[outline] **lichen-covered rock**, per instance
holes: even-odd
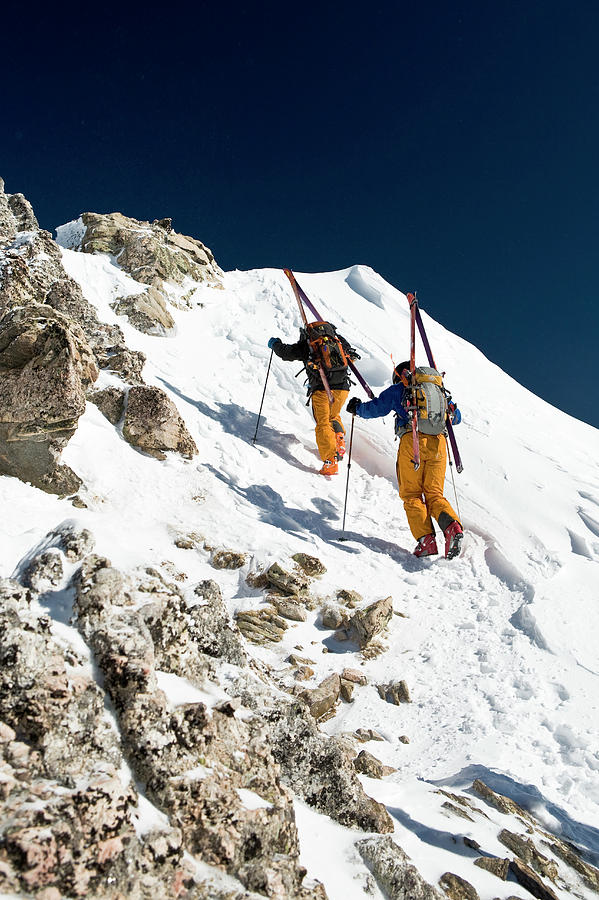
[[[2,382],[0,397],[0,473],[11,475],[30,482],[46,491],[64,494],[76,491],[82,482],[69,468],[58,466],[58,456],[74,433],[79,418],[85,410],[85,390],[99,375],[91,348],[76,323],[47,306],[31,304],[7,313],[0,321],[0,375]]]
[[[492,873],[505,882],[507,878],[509,870],[509,859],[504,859],[492,857],[480,857],[474,860],[474,865]]]
[[[379,634],[385,629],[392,617],[393,612],[392,597],[389,596],[373,603],[362,609],[357,609],[344,627],[349,639],[356,641],[360,648],[365,648],[375,636]]]
[[[181,828],[185,847],[211,865],[219,866],[239,878],[246,887],[276,898],[312,896],[301,884],[304,873],[298,862],[299,849],[291,795],[280,782],[278,768],[269,749],[265,725],[258,716],[236,716],[239,702],[233,698],[208,710],[204,703],[184,703],[172,710],[164,693],[157,688],[156,653],[163,654],[168,640],[181,637],[189,627],[189,609],[184,609],[182,597],[172,589],[167,599],[181,601],[177,617],[160,616],[121,608],[124,589],[103,559],[87,558],[78,585],[77,610],[79,627],[91,645],[116,713],[129,762],[137,777],[143,781],[153,802]],[[209,581],[201,589],[202,599],[221,594]],[[163,601],[164,590],[153,591],[154,605]]]
[[[245,704],[259,706],[261,716],[268,725],[270,745],[275,759],[281,768],[281,777],[297,795],[310,805],[346,826],[360,828],[366,831],[387,832],[394,830],[393,822],[384,806],[366,795],[360,783],[352,763],[352,754],[340,738],[328,738],[321,733],[303,701],[282,702],[280,698],[259,697],[254,686],[251,691],[243,690],[242,699]]]
[[[122,417],[125,406],[126,396],[125,390],[112,386],[99,390],[88,391],[87,399],[96,406],[108,420],[111,424],[116,425]]]
[[[22,577],[25,585],[38,593],[58,585],[62,579],[64,571],[61,553],[56,549],[48,549],[37,556],[31,561],[25,570]]]
[[[164,227],[165,220],[157,220],[152,224],[140,221],[115,213],[104,215],[92,213],[83,213],[78,228],[64,226],[58,230],[58,240],[73,249],[78,249],[88,253],[106,253],[118,258],[120,267],[138,281],[151,286],[163,293],[165,299],[176,299],[176,295],[168,290],[168,285],[183,285],[185,281],[202,282],[218,287],[222,286],[222,272],[216,263],[210,250],[198,240],[178,234],[170,228]]]
[[[326,573],[326,568],[322,562],[317,558],[301,552],[291,557],[297,564],[304,574],[312,578],[320,577]]]
[[[320,719],[332,710],[339,699],[341,688],[341,684],[339,675],[335,673],[322,681],[316,689],[303,691],[300,696],[307,704],[311,714],[316,720]]]
[[[306,592],[308,588],[308,580],[305,575],[298,573],[290,573],[284,570],[278,563],[273,563],[266,572],[266,577],[270,585],[283,593],[290,594],[302,594]]]
[[[164,295],[151,285],[143,293],[130,295],[119,298],[110,305],[117,315],[126,316],[129,324],[143,333],[154,335],[165,335],[174,327],[174,321],[166,306]]]
[[[246,610],[238,612],[236,616],[237,625],[242,634],[253,643],[261,644],[280,641],[288,627],[287,621],[279,615],[274,607],[261,607],[256,610]]]
[[[123,426],[123,436],[134,447],[160,460],[166,459],[166,451],[175,451],[188,458],[198,453],[197,447],[175,405],[161,388],[146,386],[134,386],[129,390]]]
[[[446,895],[451,900],[480,900],[478,892],[469,882],[453,873],[448,872],[443,874],[439,880],[439,883]]]
[[[471,789],[494,808],[505,814],[511,814],[519,816],[525,819],[530,819],[529,813],[516,803],[516,802],[505,796],[495,792],[479,779],[476,779],[473,783]]]
[[[306,609],[299,600],[287,595],[283,596],[274,594],[269,594],[266,598],[267,602],[272,604],[276,609],[279,615],[292,621],[301,622],[305,622],[307,619]]]
[[[321,614],[321,621],[324,628],[335,630],[348,623],[348,615],[347,611],[336,604],[329,602],[322,607]]]
[[[356,846],[384,894],[390,900],[444,900],[444,894],[425,881],[402,848],[394,842],[391,837],[375,837],[357,841]]]
[[[410,703],[411,699],[409,689],[405,680],[376,686],[380,697],[387,702],[397,706],[403,703]]]
[[[215,552],[212,557],[211,564],[215,569],[238,569],[244,566],[247,558],[247,554],[229,549],[223,549]]]
[[[541,875],[555,882],[558,874],[558,868],[555,862],[551,860],[539,851],[532,840],[516,833],[503,829],[498,836],[499,841],[514,853],[525,863],[529,865]]]
[[[360,773],[376,779],[380,779],[396,772],[395,768],[384,764],[366,750],[362,750],[354,760],[353,763],[356,770]]]
[[[338,601],[349,608],[355,608],[363,602],[363,596],[356,591],[344,589],[341,589],[336,592],[336,597]]]

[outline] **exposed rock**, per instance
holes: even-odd
[[[106,253],[118,258],[120,267],[141,283],[153,286],[168,298],[167,283],[182,285],[186,278],[218,286],[222,284],[222,274],[210,250],[198,240],[181,235],[163,225],[166,220],[157,221],[152,225],[115,213],[104,215],[92,213],[84,213],[81,218],[85,230],[81,237],[80,250],[90,253]]]
[[[265,572],[249,572],[246,578],[246,584],[251,588],[260,590],[268,587],[269,582]]]
[[[291,794],[279,782],[279,771],[267,743],[265,727],[258,716],[238,718],[234,711],[240,704],[234,699],[220,703],[209,712],[203,703],[187,703],[170,710],[164,694],[156,688],[155,654],[165,648],[154,644],[150,630],[157,621],[155,616],[148,627],[137,612],[120,609],[123,590],[102,559],[86,560],[78,588],[77,607],[80,629],[89,640],[117,715],[128,759],[137,777],[146,783],[149,796],[155,804],[180,825],[186,850],[238,877],[246,887],[272,897],[322,897],[300,886],[305,871],[298,864],[299,851]],[[208,597],[210,588],[205,583],[203,593]],[[116,610],[110,601],[117,600]],[[174,631],[181,631],[175,622]]]
[[[313,669],[308,666],[300,666],[294,671],[294,676],[296,680],[301,681],[309,680],[315,674]]]
[[[443,900],[445,895],[424,880],[407,855],[390,837],[373,837],[356,842],[356,847],[375,878],[381,890],[389,900]]]
[[[529,813],[519,806],[516,802],[505,796],[495,792],[479,779],[476,779],[473,783],[471,789],[492,806],[504,814],[509,814],[519,816],[527,820],[531,819]]]
[[[328,603],[321,609],[321,621],[324,628],[335,630],[339,628],[348,621],[348,615],[346,610],[333,603]]]
[[[558,874],[558,868],[555,862],[554,862],[539,852],[532,840],[504,829],[500,833],[498,837],[499,841],[515,853],[522,861],[531,866],[544,877],[548,877],[555,882]]]
[[[167,309],[163,294],[151,284],[144,293],[134,294],[119,298],[110,305],[117,315],[126,316],[130,325],[143,333],[153,335],[165,335],[174,327],[174,321]]]
[[[207,580],[195,585],[193,592],[196,599],[189,608],[189,627],[191,638],[201,651],[211,657],[218,657],[234,665],[244,665],[247,661],[242,641],[237,631],[232,626],[227,608],[217,583],[212,580]]]
[[[339,675],[335,673],[323,680],[316,689],[303,691],[299,696],[307,703],[311,715],[316,719],[320,719],[334,707],[340,695],[341,685]]]
[[[283,593],[290,594],[301,594],[305,593],[308,587],[308,581],[306,576],[295,573],[289,573],[276,563],[269,567],[266,573],[266,577],[270,585]]]
[[[161,388],[146,386],[133,386],[129,391],[123,427],[123,436],[133,446],[160,460],[166,459],[166,451],[175,451],[188,458],[196,454],[198,450],[175,405]]]
[[[486,857],[480,857],[474,860],[474,865],[492,873],[502,880],[507,880],[509,869],[510,860],[506,859]]]
[[[244,566],[247,558],[247,554],[227,549],[215,551],[212,557],[211,564],[215,569],[238,569]]]
[[[315,578],[320,577],[327,572],[326,568],[318,558],[302,553],[297,553],[291,557],[297,564],[304,574],[311,578]]]
[[[373,729],[369,729],[359,728],[354,732],[359,741],[363,743],[368,742],[372,740],[377,741],[383,741],[386,739]]]
[[[370,605],[363,609],[358,609],[349,620],[345,628],[349,638],[356,641],[360,648],[365,648],[377,634],[381,633],[390,621],[393,613],[392,598],[389,596]]]
[[[478,893],[472,885],[461,877],[448,872],[441,876],[439,883],[446,895],[452,900],[480,900]]]
[[[543,882],[541,878],[528,866],[520,860],[511,860],[510,865],[510,871],[519,883],[531,894],[539,900],[559,900],[557,894]]]
[[[356,591],[352,590],[341,589],[336,592],[336,597],[338,601],[349,608],[355,608],[363,602],[363,596]]]
[[[300,656],[296,654],[290,654],[287,660],[291,665],[306,665],[311,666],[316,664],[312,659],[305,657]]]
[[[328,738],[321,733],[303,701],[282,703],[277,696],[275,705],[269,705],[266,697],[260,701],[244,692],[243,699],[251,703],[259,703],[261,715],[269,725],[270,742],[274,757],[281,768],[281,777],[294,793],[310,805],[344,825],[382,833],[394,831],[394,824],[384,806],[366,795],[360,783],[352,763],[353,754],[340,738]]]
[[[346,702],[352,702],[353,698],[353,693],[355,689],[355,682],[349,681],[341,677],[341,687],[340,692],[342,699]]]
[[[111,386],[101,390],[93,390],[88,392],[87,399],[99,409],[112,425],[116,425],[122,417],[125,406],[126,395],[125,391],[119,388]]]
[[[401,743],[406,744],[406,745],[410,743],[409,737],[405,735],[401,735],[398,739]]]
[[[280,615],[290,620],[298,622],[305,622],[307,619],[307,614],[303,605],[292,597],[271,594],[266,597],[266,601],[273,604]]]
[[[392,682],[388,684],[378,685],[377,690],[381,698],[387,702],[396,705],[403,703],[411,703],[411,699],[408,687],[404,679],[398,682]]]
[[[348,668],[344,668],[341,674],[341,678],[348,681],[355,683],[355,684],[364,686],[368,683],[368,679],[364,673],[354,669]]]
[[[53,544],[57,548],[62,551],[69,562],[76,562],[81,560],[93,551],[95,544],[95,540],[91,532],[87,529],[81,527],[69,520],[67,520],[50,532],[48,538]]]
[[[143,384],[142,372],[146,359],[145,355],[140,351],[132,351],[125,347],[120,347],[115,350],[106,354],[102,361],[102,367],[117,374],[127,383],[133,385],[138,385]]]
[[[0,396],[0,473],[12,475],[50,492],[66,494],[75,492],[82,483],[68,467],[59,467],[57,458],[74,433],[79,418],[85,410],[85,388],[97,378],[98,370],[91,349],[79,327],[71,320],[47,306],[29,305],[6,314],[0,321],[0,374],[2,381]]]
[[[380,779],[394,773],[398,770],[384,764],[374,756],[363,749],[354,760],[354,766],[359,773],[363,774],[376,779]]]
[[[8,195],[8,205],[15,222],[16,232],[29,231],[34,231],[39,229],[39,225],[30,202],[20,193]],[[0,192],[2,187],[0,185]]]
[[[238,628],[247,639],[254,643],[260,644],[280,641],[289,624],[279,615],[274,607],[264,607],[256,610],[245,610],[237,613],[236,619]]]
[[[27,567],[23,575],[23,582],[26,586],[39,593],[57,586],[62,579],[64,571],[61,554],[55,549],[49,549],[36,556]]]
[[[474,822],[474,819],[461,807],[454,804],[449,801],[446,801],[442,803],[442,808],[453,814],[465,819],[470,822]]]
[[[599,870],[582,859],[579,850],[571,844],[567,844],[551,835],[551,839],[548,845],[549,849],[557,856],[565,862],[581,876],[586,885],[599,894]]]

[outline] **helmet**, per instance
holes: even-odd
[[[402,374],[404,370],[410,370],[410,361],[408,360],[399,364],[394,368],[392,378],[393,383],[396,384],[402,381]]]

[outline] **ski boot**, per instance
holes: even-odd
[[[416,557],[423,557],[437,554],[438,550],[436,540],[434,534],[427,534],[419,539],[418,543],[413,553]]]
[[[337,461],[341,461],[345,454],[346,450],[344,432],[336,432],[336,457]]]
[[[461,548],[461,544],[463,537],[463,531],[459,522],[454,520],[444,531],[445,541],[445,558],[451,559],[459,555]]]
[[[338,465],[336,460],[332,461],[327,459],[325,460],[321,469],[318,474],[325,475],[333,475],[338,474]]]

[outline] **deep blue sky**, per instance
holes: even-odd
[[[225,269],[288,265],[300,271],[325,271],[360,263],[370,265],[401,290],[417,290],[423,310],[470,341],[517,380],[551,402],[598,427],[597,368],[599,321],[599,4],[594,0],[507,0],[503,2],[351,2],[322,4],[257,3],[163,4],[158,10],[82,7],[25,22],[22,9],[3,13],[3,92],[0,115],[0,173],[9,192],[22,192],[30,199],[42,226],[50,230],[85,211],[117,211],[146,220],[172,215],[176,229],[204,240]]]

